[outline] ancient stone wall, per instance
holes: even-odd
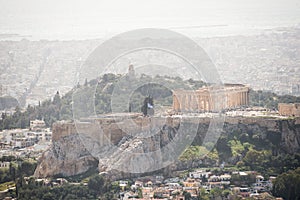
[[[100,144],[104,144],[110,142],[115,145],[125,136],[129,134],[134,135],[143,132],[149,131],[155,127],[160,127],[165,124],[169,126],[177,126],[180,122],[179,118],[165,117],[144,117],[139,114],[131,116],[131,113],[128,113],[128,117],[120,116],[110,117],[110,115],[104,115],[103,117],[86,119],[80,122],[74,123],[63,121],[58,122],[53,124],[52,129],[52,139],[54,142],[66,136],[79,133],[80,135],[89,137],[99,141]]]
[[[300,103],[289,104],[283,103],[279,103],[278,106],[279,113],[280,115],[289,116],[294,116],[299,117],[300,115]]]
[[[53,124],[52,129],[52,141],[57,141],[61,138],[76,133],[76,131],[75,124],[70,122],[62,121],[61,121]]]

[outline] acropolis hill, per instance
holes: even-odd
[[[274,110],[269,110],[249,107],[251,103],[255,102],[254,95],[259,94],[250,90],[247,86],[239,84],[226,84],[222,86],[205,83],[201,81],[189,80],[164,76],[139,76],[129,71],[127,75],[106,74],[101,77],[76,88],[76,92],[68,95],[69,104],[73,103],[73,113],[75,117],[73,122],[59,121],[53,124],[52,145],[42,156],[35,172],[35,177],[49,177],[59,174],[66,176],[76,175],[87,171],[93,168],[97,168],[99,172],[106,172],[110,174],[112,179],[131,176],[131,173],[125,174],[126,168],[132,168],[140,173],[153,171],[158,163],[156,159],[149,158],[149,163],[140,160],[137,166],[134,154],[146,154],[154,152],[161,156],[163,161],[165,157],[161,150],[170,144],[179,144],[190,141],[179,149],[175,147],[168,152],[179,152],[169,164],[163,167],[168,172],[178,169],[185,169],[201,165],[218,166],[218,159],[203,158],[195,162],[183,161],[179,159],[181,153],[190,145],[205,146],[208,142],[212,147],[217,143],[221,133],[225,137],[235,134],[236,136],[245,135],[244,142],[266,144],[263,148],[271,148],[274,153],[282,152],[291,153],[300,151],[300,119],[291,115],[299,106],[285,105],[279,113]],[[121,85],[123,90],[119,90],[122,95],[118,95],[118,101],[112,104],[115,87]],[[226,157],[226,164],[236,164],[241,157]],[[145,101],[151,95],[154,100],[154,108]],[[123,93],[131,93],[129,106]],[[151,112],[143,113],[141,109],[145,105]],[[127,92],[127,88],[137,88],[132,92]],[[119,110],[114,112],[111,106],[116,106]],[[147,80],[147,84],[140,86],[143,80]],[[206,138],[216,139],[207,141]],[[125,170],[115,171],[121,168]],[[149,84],[152,82],[160,84]],[[216,128],[211,131],[211,127]]]
[[[206,138],[216,138],[208,141],[213,148],[221,134],[227,136],[234,134],[238,137],[244,134],[247,142],[272,143],[269,147],[274,153],[283,152],[291,153],[300,151],[300,119],[289,114],[289,106],[283,107],[286,112],[278,112],[271,110],[250,107],[250,91],[247,86],[239,84],[225,84],[224,86],[208,84],[208,86],[203,82],[163,76],[149,77],[142,76],[138,77],[129,73],[124,76],[112,74],[107,74],[97,80],[93,80],[81,87],[77,88],[76,94],[72,101],[75,106],[76,118],[72,121],[59,121],[53,124],[52,145],[42,156],[34,175],[40,177],[47,177],[59,174],[69,176],[83,173],[92,168],[97,168],[99,172],[106,172],[111,174],[111,178],[115,179],[126,176],[131,176],[131,173],[125,173],[126,168],[131,168],[136,173],[153,171],[157,164],[156,160],[151,157],[147,158],[150,163],[140,160],[138,166],[135,161],[134,154],[145,154],[154,152],[161,156],[162,160],[169,159],[160,151],[167,145],[173,143],[181,143],[189,139],[190,143],[182,148],[187,148],[190,144],[202,146],[206,148],[207,142]],[[197,167],[200,163],[210,166],[217,166],[219,163],[218,159],[209,159],[205,157],[197,162],[183,161],[179,158],[184,149],[171,149],[172,152],[180,151],[173,161],[165,166],[167,171]],[[117,96],[120,104],[118,112],[113,112],[112,105],[113,92],[116,85],[121,85],[125,90],[129,88],[137,88],[132,95],[128,106],[122,95]],[[149,114],[141,112],[141,101],[147,106],[146,110],[153,109],[152,105],[147,104],[142,97],[150,98],[150,93],[154,100],[154,111]],[[230,164],[236,164],[242,157],[233,156],[224,158]],[[140,86],[140,81],[146,79],[160,84],[147,84]],[[95,110],[88,106],[93,96],[97,96],[94,102]],[[121,174],[116,168],[123,169]],[[87,115],[86,110],[92,111]],[[213,131],[209,131],[211,127],[214,127]]]
[[[99,172],[110,172],[113,180],[125,176],[132,176],[127,173],[121,173],[115,170],[117,165],[129,167],[136,171],[150,171],[158,163],[150,158],[150,164],[139,160],[139,165],[135,164],[132,154],[139,153],[160,152],[164,146],[175,142],[186,141],[186,137],[192,137],[191,141],[192,145],[206,145],[206,135],[218,133],[224,135],[237,134],[255,135],[259,140],[273,142],[274,152],[300,152],[300,118],[291,117],[291,111],[297,110],[299,106],[285,105],[280,106],[279,112],[256,109],[249,106],[249,87],[239,84],[226,84],[222,87],[213,85],[206,86],[202,84],[197,90],[181,89],[175,89],[168,95],[154,100],[154,115],[145,116],[140,112],[135,112],[140,109],[137,106],[133,112],[126,111],[118,113],[100,114],[94,117],[81,117],[71,121],[60,121],[53,124],[52,131],[52,145],[43,155],[35,172],[36,177],[47,177],[59,174],[69,176],[83,173],[92,168],[97,168]],[[117,76],[111,75],[98,81],[98,89],[100,93],[107,93],[113,89],[111,81],[118,80]],[[197,166],[197,162],[181,161],[179,160],[173,163],[167,171],[171,171],[175,169],[184,169]],[[144,90],[149,92],[153,88],[153,95],[170,92],[164,88],[160,88],[156,85],[148,85]],[[136,76],[129,79],[122,79],[124,87],[129,87],[139,81]],[[198,163],[205,163],[210,166],[218,166],[218,160],[206,158],[201,159]],[[168,99],[172,100],[171,106],[164,107],[160,105],[160,110],[155,110],[155,104]],[[235,164],[241,159],[236,157],[228,157],[226,163]],[[174,84],[174,79],[159,76],[157,79]],[[214,132],[208,132],[211,126],[217,126]],[[79,91],[85,91],[89,88],[82,87]],[[214,144],[221,135],[217,135]],[[109,106],[110,100],[105,105]],[[143,101],[138,98],[134,99]]]
[[[116,162],[128,162],[130,165],[130,159],[117,154],[106,155],[104,151],[103,157],[93,157],[91,153],[87,149],[87,145],[89,147],[95,145],[95,141],[100,146],[110,142],[120,148],[125,148],[124,151],[135,152],[135,149],[143,150],[143,152],[160,150],[161,145],[171,142],[176,136],[179,125],[180,126],[186,127],[187,131],[195,123],[198,127],[197,132],[193,144],[201,145],[208,129],[210,122],[216,114],[212,113],[184,114],[168,116],[161,116],[145,117],[138,113],[124,113],[122,114],[115,114],[103,115],[97,118],[84,119],[76,124],[72,122],[58,122],[53,125],[53,143],[50,149],[44,153],[35,172],[35,176],[40,177],[50,177],[57,174],[61,174],[67,176],[79,174],[84,172],[91,168],[98,167],[99,172],[105,172],[112,173],[112,178],[115,179],[125,176],[130,176],[123,173],[115,172],[112,167]],[[247,111],[239,113],[239,111],[231,111],[226,114],[222,134],[228,135],[234,132],[256,134],[264,140],[268,138],[276,138],[280,140],[276,144],[277,151],[296,152],[300,152],[300,118],[292,118],[282,117],[278,115],[264,115],[258,112]],[[178,161],[172,165],[171,169],[183,169],[189,167],[195,167],[195,163],[183,162]],[[160,129],[155,136],[147,137],[139,134],[157,126]],[[217,161],[208,161],[204,159],[200,162],[207,162],[211,165],[218,165]],[[91,140],[82,141],[82,135],[91,137]],[[228,161],[234,163],[238,161],[233,158],[232,159]],[[141,163],[138,167],[148,168]],[[138,140],[141,147],[135,146]],[[130,136],[138,136],[135,138]],[[98,129],[101,125],[101,130]]]

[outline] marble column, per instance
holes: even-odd
[[[214,94],[214,96],[211,96],[210,99],[210,110],[213,111],[215,110],[217,106],[216,107],[217,101],[216,97],[217,98]]]
[[[205,96],[202,96],[202,102],[201,100],[202,106],[202,110],[205,111],[206,107],[206,100]]]
[[[197,110],[200,111],[201,111],[201,98],[200,100],[201,96],[197,94],[196,96],[197,104]]]
[[[229,102],[230,104],[230,100],[229,96],[230,98],[228,91],[226,94],[226,100],[225,105],[227,109],[228,107],[229,109],[230,105]]]
[[[204,110],[207,111],[208,111],[208,97],[206,95],[205,97],[204,100],[205,98],[204,103],[205,107]]]
[[[194,112],[197,111],[197,101],[196,94],[193,93],[192,96],[192,100],[191,98],[192,103],[192,107],[191,105],[192,108],[192,112],[193,110]]]
[[[176,108],[176,111],[179,111],[180,107],[180,100],[178,94],[173,95],[175,96],[174,99],[176,99],[174,105],[175,107],[173,108]]]
[[[185,98],[183,94],[181,94],[180,102],[181,102],[180,106],[180,110],[183,111],[185,108]]]
[[[241,105],[244,105],[244,92],[242,90],[241,95]]]
[[[191,103],[190,99],[190,95],[189,92],[186,96],[186,110],[189,111],[190,111],[190,103]]]
[[[188,111],[190,110],[190,94],[186,94],[185,105],[185,110]]]
[[[204,111],[205,109],[205,98],[202,94],[201,96],[201,110]]]
[[[230,100],[231,98],[231,107],[234,107],[234,95],[231,91]]]
[[[246,92],[243,92],[243,105],[246,105]]]
[[[173,96],[173,109],[176,111],[178,111],[178,100],[176,95],[174,93]]]
[[[208,98],[208,111],[211,111],[212,109],[212,99],[209,93]]]
[[[241,92],[241,105],[244,105],[244,92]]]
[[[238,105],[238,93],[235,92],[235,107],[239,106]]]

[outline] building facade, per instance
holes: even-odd
[[[197,90],[173,90],[173,110],[180,112],[209,112],[235,108],[248,105],[249,103],[249,88],[243,85],[239,84],[226,84],[221,87],[212,86],[206,87],[201,88]]]

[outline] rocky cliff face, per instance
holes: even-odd
[[[99,172],[109,172],[114,180],[123,176],[131,176],[127,169],[129,168],[135,172],[159,170],[154,166],[164,166],[166,172],[178,169],[184,169],[192,167],[196,167],[200,164],[217,165],[217,161],[211,160],[204,158],[200,160],[171,162],[169,158],[177,154],[172,155],[170,152],[182,151],[183,149],[176,149],[171,146],[167,153],[159,151],[165,147],[168,148],[168,144],[172,143],[179,143],[185,141],[189,135],[189,131],[192,126],[198,126],[197,133],[194,139],[193,143],[200,146],[203,142],[209,126],[210,119],[201,119],[198,125],[191,120],[180,123],[175,120],[162,126],[155,135],[145,137],[148,129],[140,129],[133,135],[126,135],[115,126],[117,122],[110,122],[108,127],[115,127],[109,131],[111,138],[118,138],[114,143],[114,147],[104,144],[102,148],[96,148],[97,143],[90,138],[81,138],[75,131],[74,124],[69,124],[67,129],[65,123],[55,124],[54,139],[51,148],[44,153],[35,172],[35,177],[47,177],[59,174],[67,176],[79,174],[84,172],[91,168],[98,166]],[[276,150],[288,153],[300,152],[300,119],[289,119],[263,118],[253,117],[249,118],[241,117],[227,117],[221,132],[226,135],[235,134],[256,134],[262,140],[266,140],[271,141]],[[152,123],[151,128],[155,128],[154,124],[160,125],[166,120],[157,119],[158,121],[152,119]],[[146,154],[146,156],[137,158],[131,155]],[[235,159],[231,159],[232,164],[238,161]],[[184,132],[179,132],[179,127],[183,128]],[[161,159],[159,164],[157,161],[157,156]],[[93,152],[93,149],[97,149],[97,153]],[[117,136],[113,134],[121,134]]]
[[[82,143],[80,138],[78,134],[73,134],[61,138],[57,141],[53,141],[51,146],[42,156],[34,174],[35,177],[49,177],[60,174],[64,176],[69,176],[83,173],[92,168],[97,166],[98,161],[90,154]]]
[[[277,121],[278,126],[278,130],[281,136],[281,145],[283,149],[287,152],[291,154],[300,151],[300,119],[299,117],[297,120],[289,120]]]

